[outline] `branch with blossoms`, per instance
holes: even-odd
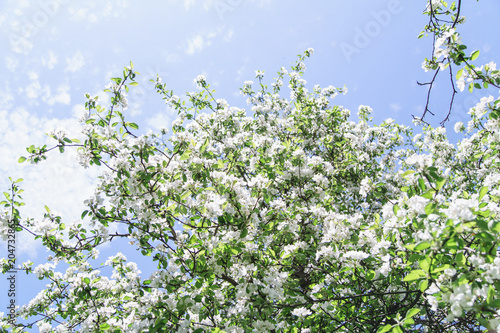
[[[422,67],[425,71],[434,70],[432,78],[429,82],[421,83],[417,81],[418,85],[428,86],[425,108],[420,117],[413,117],[427,124],[424,120],[428,113],[434,116],[436,114],[430,110],[429,106],[431,102],[431,92],[438,74],[448,68],[452,93],[448,110],[444,118],[440,123],[442,127],[448,121],[453,109],[454,100],[457,93],[457,88],[462,92],[468,82],[469,92],[471,92],[475,89],[487,88],[491,85],[500,89],[500,73],[493,63],[477,68],[471,63],[479,57],[478,49],[467,56],[465,52],[467,46],[463,44],[460,35],[457,30],[458,26],[465,23],[466,18],[461,13],[462,1],[447,3],[441,0],[429,0],[424,14],[429,15],[429,21],[424,30],[420,33],[419,38],[431,33],[433,37],[433,44],[431,57],[423,62]],[[461,66],[462,64],[466,65],[462,68],[458,69],[456,75],[453,73],[453,66]]]

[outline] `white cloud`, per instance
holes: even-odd
[[[13,31],[10,31],[7,35],[8,38],[10,43],[11,49],[13,52],[21,54],[26,54],[30,52],[33,47],[33,42],[30,40],[22,36],[21,33],[17,33]]]
[[[73,19],[77,21],[85,21],[87,22],[94,23],[98,20],[98,16],[94,13],[89,13],[89,9],[87,8],[80,8],[76,9],[74,8],[70,8],[69,10],[70,14],[72,14]]]
[[[184,6],[186,10],[192,9],[193,5],[197,4],[196,8],[202,8],[207,11],[211,10],[213,6],[214,2],[222,2],[219,0],[183,0]],[[168,0],[169,3],[178,4],[179,0]],[[244,1],[242,0],[228,0],[231,2]],[[225,1],[227,0],[221,0]]]
[[[198,35],[188,41],[188,46],[185,52],[189,55],[193,55],[193,54],[201,52],[205,47],[210,45],[210,43],[211,42],[205,43],[204,38],[202,35]]]
[[[80,119],[84,114],[88,114],[88,112],[85,108],[83,104],[76,104],[78,105],[74,105],[72,109],[72,114],[76,119]]]
[[[213,0],[205,0],[203,4],[204,9],[208,11],[208,10],[212,9],[213,5]]]
[[[143,87],[139,86],[140,87],[134,87],[127,96],[128,103],[128,107],[127,112],[133,117],[137,116],[142,114],[143,108],[144,103],[146,96],[147,93]]]
[[[47,55],[42,57],[42,64],[48,68],[49,69],[53,69],[58,62],[58,60],[56,54],[51,50],[50,50]]]
[[[17,68],[19,65],[19,58],[17,57],[11,56],[7,56],[5,59],[6,68],[11,72],[14,72]]]
[[[167,113],[169,112],[160,112],[149,118],[146,123],[148,127],[148,130],[153,130],[154,132],[158,132],[163,128],[169,128],[174,116],[173,112]]]
[[[95,23],[101,20],[106,17],[110,16],[115,17],[122,17],[125,13],[124,9],[128,6],[127,0],[120,0],[100,1],[93,1],[79,2],[71,3],[71,5],[68,9],[68,11],[71,16],[72,20],[79,21],[84,21],[87,23]]]
[[[396,103],[392,103],[391,105],[390,103],[390,108],[395,111],[397,112],[401,110],[401,106],[400,105]]]
[[[482,47],[483,47],[483,50],[485,53],[490,51],[492,47],[492,45],[491,44],[486,42],[487,43],[484,43]]]
[[[38,80],[39,77],[37,73],[33,71],[29,71],[31,72],[28,72],[28,76],[29,80]]]
[[[14,99],[14,97],[8,85],[4,89],[0,89],[0,110],[10,108]]]
[[[68,92],[70,89],[69,85],[65,84],[61,84],[63,85],[58,86],[55,95],[52,95],[51,92],[50,87],[47,87],[45,96],[43,97],[43,101],[50,105],[54,105],[56,103],[60,103],[65,105],[69,104],[71,100],[71,96]]]
[[[214,31],[210,31],[203,33],[197,35],[187,40],[187,46],[184,53],[191,55],[201,52],[204,49],[212,44],[212,40],[220,41],[221,40],[224,42],[230,42],[233,36],[234,32],[232,29],[223,26],[218,28]],[[215,38],[219,37],[219,39]]]
[[[67,71],[74,72],[78,71],[80,69],[84,66],[85,62],[84,57],[81,51],[79,50],[71,57],[66,59],[67,66],[65,70]]]
[[[34,100],[35,103],[38,103],[37,99],[41,96],[42,101],[50,105],[53,105],[57,103],[67,105],[71,102],[71,97],[69,93],[70,88],[67,83],[59,85],[56,89],[56,91],[54,95],[50,86],[46,85],[42,86],[39,81],[39,77],[37,73],[31,70],[28,74],[28,78],[30,83],[24,88],[20,87],[19,90],[20,94],[21,94],[29,99]]]
[[[76,149],[68,149],[66,153],[60,154],[55,151],[48,154],[48,160],[37,165],[20,164],[16,161],[22,155],[27,155],[25,148],[31,144],[40,145],[47,144],[49,148],[54,145],[55,141],[43,135],[55,128],[65,128],[73,139],[81,127],[76,119],[54,119],[42,118],[31,114],[23,108],[16,109],[0,111],[0,155],[3,159],[0,163],[0,186],[3,191],[9,188],[8,177],[25,179],[20,185],[24,189],[23,198],[26,205],[20,208],[23,218],[31,217],[38,219],[43,217],[44,205],[61,213],[65,221],[79,220],[81,212],[85,209],[83,201],[92,195],[99,169],[94,168],[84,169],[76,162]],[[19,254],[28,254],[33,261],[39,253],[43,253],[40,241],[35,242],[32,236],[21,232],[17,242]]]
[[[174,63],[179,61],[179,55],[175,54],[166,54],[168,55],[164,56],[164,61],[168,63]]]
[[[247,66],[250,60],[251,59],[247,57],[244,59],[244,63],[237,71],[237,75],[235,79],[235,81],[241,82],[239,81],[241,81],[244,74],[247,75]]]
[[[40,94],[42,90],[41,84],[40,84],[38,75],[36,72],[30,71],[28,74],[29,82],[30,82],[23,90],[22,86],[20,89],[22,94],[23,92],[25,96],[30,99],[37,99]]]
[[[256,3],[258,7],[263,8],[267,6],[273,2],[270,0],[249,0],[253,3]],[[240,3],[242,2],[241,0]]]
[[[18,6],[22,7],[23,8],[28,8],[30,5],[30,1],[28,0],[18,0],[20,1],[16,1]]]
[[[226,42],[230,42],[234,34],[234,31],[232,29],[228,29],[226,32],[225,36],[223,37],[223,41]]]
[[[48,21],[49,17],[47,13],[40,7],[33,3],[35,1],[22,0],[17,1],[11,1],[2,8],[2,16],[0,19],[0,24],[4,36],[8,38],[11,50],[16,53],[25,54],[29,53],[32,49],[34,45],[33,43],[40,29],[44,27]]]
[[[195,0],[184,0],[184,5],[187,11],[188,10],[189,10],[195,2]]]

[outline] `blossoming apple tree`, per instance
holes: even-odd
[[[30,262],[15,266],[49,283],[30,303],[18,308],[16,322],[5,316],[0,326],[18,332],[35,325],[43,332],[464,332],[498,330],[500,325],[500,158],[500,97],[486,96],[471,110],[469,124],[457,123],[455,130],[464,135],[456,145],[449,142],[444,127],[434,128],[417,119],[423,134],[413,135],[412,129],[389,119],[378,125],[371,122],[369,106],[359,106],[356,122],[351,121],[350,111],[331,102],[337,94],[347,92],[346,88],[308,86],[304,79],[305,61],[314,52],[309,48],[288,71],[283,67],[270,87],[259,70],[255,82],[246,81],[241,91],[247,98],[250,110],[230,106],[213,91],[204,76],[196,78],[200,90],[180,99],[159,79],[154,82],[158,94],[179,114],[171,132],[139,134],[138,125],[127,120],[126,93],[136,85],[133,66],[125,67],[122,77],[113,78],[109,88],[111,108],[103,108],[96,97],[87,95],[87,114],[82,121],[84,141],[69,138],[65,132],[50,133],[56,142],[53,148],[31,146],[22,161],[37,163],[45,159],[50,149],[78,149],[78,162],[84,167],[97,164],[102,170],[94,197],[89,199],[81,221],[69,222],[47,210],[42,220],[22,219],[17,208],[22,204],[20,182],[14,182],[4,201],[0,227],[4,236],[11,229],[29,231],[52,252],[46,263],[33,268]],[[500,85],[500,74],[493,63],[477,68],[472,63],[479,53],[466,54],[456,26],[463,22],[459,5],[432,0],[427,7],[430,22],[425,32],[433,34],[435,41],[432,57],[422,66],[437,73],[461,66],[456,75],[460,91],[467,83],[470,89]],[[129,239],[143,256],[158,267],[151,276],[141,277],[137,265],[120,253],[101,262],[114,270],[110,277],[86,261],[90,258],[99,259],[99,246],[122,238]],[[55,265],[65,262],[70,268],[60,272]],[[3,271],[12,269],[11,262],[4,260]]]

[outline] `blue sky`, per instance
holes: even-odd
[[[428,19],[422,13],[426,1],[408,0],[363,1],[229,0],[174,0],[141,2],[126,0],[97,1],[41,0],[3,0],[0,4],[0,182],[3,191],[9,187],[8,176],[24,178],[25,216],[42,217],[44,204],[71,220],[78,218],[84,207],[83,200],[91,196],[98,170],[94,168],[83,170],[76,164],[73,153],[49,156],[50,161],[37,166],[17,164],[18,156],[25,154],[25,147],[47,141],[43,134],[58,126],[78,136],[79,126],[77,119],[83,113],[84,93],[106,97],[102,92],[110,77],[119,76],[123,67],[132,61],[141,76],[136,80],[141,84],[130,91],[128,115],[145,130],[168,126],[175,116],[155,93],[149,80],[159,74],[165,83],[179,95],[197,89],[192,79],[203,73],[220,98],[225,98],[233,105],[245,107],[246,103],[239,90],[245,80],[254,80],[255,70],[264,70],[269,84],[281,66],[289,67],[299,53],[312,46],[316,53],[307,62],[306,80],[311,84],[347,86],[349,93],[336,99],[334,103],[345,106],[355,113],[359,105],[370,105],[374,110],[375,123],[390,117],[401,123],[411,124],[411,115],[421,115],[425,104],[426,88],[418,86],[416,82],[429,80],[429,74],[420,69],[422,61],[431,55],[431,38],[416,39]],[[500,2],[496,0],[464,1],[463,13],[469,19],[461,31],[463,40],[471,52],[478,48],[481,52],[479,63],[500,62],[500,38],[494,27],[500,12]],[[447,111],[450,95],[449,78],[443,73],[434,93],[431,106],[438,116],[426,119],[436,126]],[[465,92],[458,95],[448,128],[451,133],[454,122],[467,120],[467,110],[483,97],[482,92],[471,94]],[[22,261],[29,259],[37,263],[43,262],[46,255],[41,245],[22,235],[18,241],[18,258]],[[35,281],[19,280],[20,305],[36,295]],[[5,290],[6,280],[0,278],[0,294]],[[5,256],[5,246],[1,245],[0,258]],[[120,250],[108,248],[110,254]],[[5,310],[0,300],[0,312]]]

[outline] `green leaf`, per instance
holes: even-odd
[[[424,179],[420,178],[418,180],[419,186],[422,191],[425,191],[426,189],[426,185]]]
[[[105,331],[110,329],[112,327],[107,323],[102,323],[104,324],[100,324],[100,330],[104,330]]]
[[[18,159],[18,163],[24,163],[22,162],[26,161],[27,158],[23,156],[22,156]]]
[[[439,190],[443,187],[446,182],[446,178],[442,177],[440,177],[436,179],[436,186],[437,190]]]
[[[418,252],[424,250],[430,247],[432,245],[429,243],[424,241],[419,243],[415,246],[414,251],[416,251]]]
[[[424,277],[426,277],[426,273],[422,270],[412,270],[403,280],[403,281],[408,282],[420,279]]]
[[[369,281],[373,280],[375,278],[376,274],[374,270],[369,270],[366,274],[366,279]]]
[[[430,189],[430,190],[426,192],[421,196],[424,198],[429,199],[429,200],[433,198],[433,197],[436,192],[434,189]]]
[[[419,260],[419,266],[425,271],[429,271],[431,261],[430,257],[424,257]]]
[[[140,129],[139,128],[139,126],[135,123],[130,122],[126,124],[128,125],[127,126],[132,128],[136,130]]]
[[[495,294],[495,289],[493,285],[490,285],[488,289],[487,298],[486,302],[487,304],[491,304],[493,302],[496,292]]]
[[[427,290],[428,286],[429,280],[425,279],[426,280],[422,280],[419,284],[419,289],[421,292],[425,292]]]
[[[403,333],[403,331],[401,327],[400,326],[397,326],[393,327],[393,328],[392,332],[397,333]]]
[[[416,322],[411,318],[407,318],[405,319],[403,324],[406,325],[412,325]]]
[[[456,254],[455,261],[456,262],[458,266],[464,267],[466,263],[466,259],[463,253],[461,252],[460,252]]]
[[[479,55],[480,51],[478,50],[477,50],[473,52],[470,57],[471,61],[473,61],[477,59]]]
[[[187,197],[191,195],[191,191],[187,190],[189,191],[184,192],[181,196],[182,201],[183,200],[187,198]]]
[[[430,201],[426,206],[425,208],[425,212],[427,215],[431,215],[436,210],[437,206],[434,202]]]
[[[245,238],[248,234],[248,228],[247,230],[246,228],[242,230],[240,234],[240,238]]]
[[[139,84],[139,83],[134,81],[134,82],[129,83],[130,86],[138,86]]]
[[[463,73],[463,68],[459,70],[456,75],[456,78],[458,81],[459,77],[460,79]]]
[[[488,191],[489,188],[487,186],[483,186],[480,190],[479,194],[478,201],[482,201],[481,200],[485,195]]]
[[[378,333],[383,333],[388,332],[392,329],[392,325],[388,324],[384,326],[379,328],[377,332]]]
[[[439,267],[438,267],[432,271],[433,274],[439,272],[444,271],[446,269],[453,268],[452,266],[448,264],[445,264],[443,265]]]
[[[406,318],[410,318],[414,316],[420,312],[420,309],[416,308],[411,308],[413,309],[408,310],[406,314]]]
[[[492,231],[498,233],[500,233],[500,222],[495,222],[497,223],[493,223],[493,226],[491,228]]]
[[[189,159],[190,153],[191,155],[191,150],[186,150],[180,158],[180,162],[181,161]]]
[[[206,138],[203,144],[200,148],[200,154],[204,154],[203,153],[206,149],[208,145],[209,141],[208,138]]]
[[[416,245],[417,244],[407,244],[403,246],[409,250],[409,251],[413,251],[415,249]]]
[[[411,174],[415,173],[415,170],[408,170],[404,172],[402,176],[402,177],[407,178],[405,177]]]

